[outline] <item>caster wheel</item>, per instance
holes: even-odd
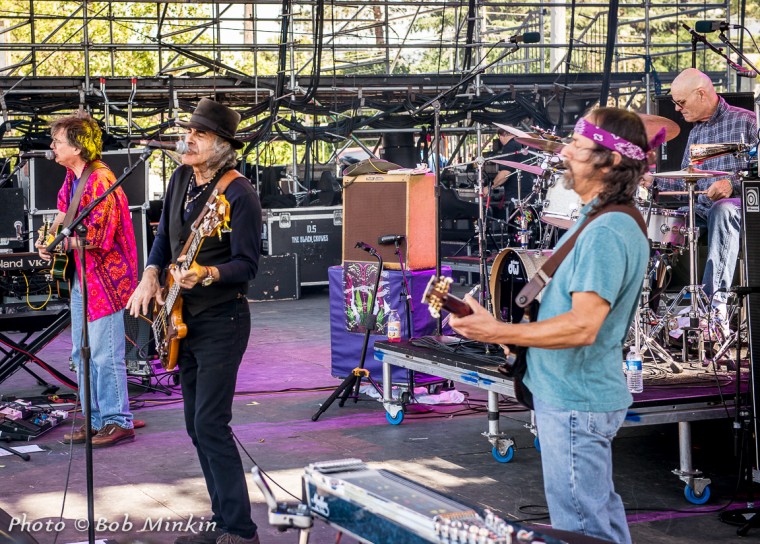
[[[503,463],[508,463],[513,459],[514,455],[514,447],[510,446],[504,455],[500,454],[498,449],[494,446],[492,449],[492,454],[496,461]]]
[[[540,441],[539,437],[535,437],[534,440],[534,447],[539,453],[541,452],[541,448]]]
[[[400,425],[404,418],[404,413],[402,409],[401,411],[399,411],[395,417],[391,416],[389,412],[386,412],[386,418],[389,423],[393,425]]]
[[[696,495],[691,487],[687,485],[684,489],[684,494],[687,501],[693,504],[700,505],[705,504],[709,500],[711,492],[709,486],[705,487],[701,495]]]

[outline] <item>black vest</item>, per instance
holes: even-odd
[[[183,221],[183,210],[187,188],[191,178],[192,168],[188,166],[181,166],[175,173],[172,201],[168,208],[169,218],[168,226],[173,263],[179,257],[186,242],[191,235],[191,226],[200,214],[218,181],[218,179],[194,202],[195,206],[187,221]],[[247,284],[213,283],[205,288],[199,283],[191,290],[183,289],[182,294],[185,309],[194,316],[212,306],[232,300],[246,293]],[[229,262],[231,257],[230,232],[223,233],[220,239],[217,235],[204,238],[195,260],[200,266],[213,266]]]

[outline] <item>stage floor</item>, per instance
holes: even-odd
[[[328,289],[311,289],[300,300],[253,303],[252,335],[237,385],[233,428],[244,449],[244,464],[249,469],[252,457],[281,487],[300,497],[303,468],[312,462],[353,457],[393,472],[463,502],[493,509],[506,519],[546,523],[539,452],[533,448],[533,436],[525,426],[531,415],[506,401],[498,419],[501,429],[513,436],[518,453],[511,463],[496,463],[480,434],[485,428],[486,392],[473,387],[457,385],[467,400],[460,405],[410,406],[401,426],[388,424],[382,403],[365,397],[339,408],[337,401],[314,423],[311,418],[339,381],[331,376]],[[191,523],[209,515],[208,499],[192,445],[185,433],[179,394],[145,391],[136,386],[130,389],[135,417],[146,422],[134,442],[94,451],[95,515],[113,528],[97,535],[118,542],[169,544],[182,533],[173,522]],[[622,428],[614,449],[616,486],[625,503],[635,543],[690,543],[699,540],[733,543],[746,542],[735,535],[736,528],[719,522],[718,510],[745,507],[746,490],[736,491],[738,477],[731,418],[692,422],[693,465],[712,479],[710,503],[698,507],[684,500],[682,482],[669,472],[679,466],[677,426],[673,423]],[[64,424],[30,442],[43,448],[26,462],[14,456],[0,458],[0,507],[16,520],[56,524],[67,491],[60,543],[85,541],[87,533],[76,529],[76,519],[86,518],[84,447],[60,443],[69,426]],[[267,525],[263,496],[248,478],[250,496],[263,543],[297,543],[296,532],[279,533]],[[21,397],[39,396],[42,389],[27,372],[19,371],[0,384],[0,394]],[[44,360],[68,375],[70,340],[66,330],[39,354]],[[317,520],[310,541],[316,544],[335,543],[335,531]],[[32,533],[39,543],[52,544],[57,536],[43,528]],[[272,485],[280,500],[289,496]],[[171,387],[172,381],[164,376],[160,383]],[[757,529],[750,536],[760,537]]]

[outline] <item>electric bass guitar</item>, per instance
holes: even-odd
[[[172,275],[168,273],[166,286],[164,290],[164,305],[158,309],[152,323],[152,327],[159,359],[164,369],[171,370],[176,367],[179,353],[179,346],[181,341],[187,334],[187,326],[182,320],[182,305],[181,288],[174,280]],[[183,271],[189,269],[195,260],[204,239],[213,235],[221,236],[222,232],[229,232],[230,207],[226,198],[215,190],[213,203],[207,203],[205,211],[194,224],[183,252],[185,258],[183,262],[173,265]]]
[[[65,252],[59,250],[59,245],[52,254],[52,259],[50,272],[52,279],[56,285],[56,290],[59,298],[67,299],[70,298],[70,283],[74,276],[75,272],[75,264],[72,256]],[[48,246],[61,231],[63,225],[58,225],[54,234],[50,229],[51,225],[50,220],[46,220],[38,231],[39,235],[38,242],[41,245]]]

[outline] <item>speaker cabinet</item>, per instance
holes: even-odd
[[[655,96],[655,110],[658,115],[676,122],[681,129],[679,135],[661,146],[657,161],[657,172],[664,172],[681,170],[681,164],[686,147],[688,136],[693,124],[685,121],[680,112],[676,111],[675,106],[669,95]],[[750,111],[754,111],[754,98],[753,93],[719,93],[726,101],[730,105],[743,108]]]
[[[380,245],[377,238],[387,235],[404,235],[405,239],[401,244],[406,266],[409,270],[434,268],[436,264],[437,232],[435,221],[435,198],[434,191],[435,179],[433,175],[409,175],[367,174],[344,180],[343,227],[343,261],[372,261],[373,259],[367,252],[355,247],[357,242],[363,242],[377,249],[387,269],[400,269],[399,260],[394,245]]]
[[[30,212],[39,214],[57,210],[57,195],[66,174],[66,169],[55,162],[42,158],[32,158],[18,175],[20,184],[28,194]],[[121,185],[130,206],[140,206],[148,201],[148,165],[146,161],[137,166]],[[119,150],[103,152],[102,160],[111,168],[117,180],[129,166],[139,160],[140,154],[134,151]]]
[[[760,238],[755,234],[750,234],[760,232],[760,179],[744,180],[742,190],[742,212],[743,218],[742,225],[743,229],[742,234],[746,284],[751,287],[760,286]],[[751,370],[750,383],[752,394],[753,404],[755,448],[755,469],[760,469],[760,319],[760,293],[756,292],[746,296],[747,309],[749,353]]]

